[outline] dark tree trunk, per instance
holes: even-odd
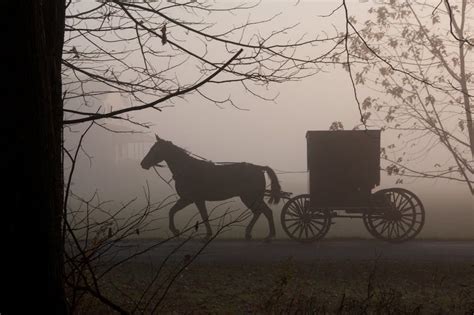
[[[63,248],[61,226],[63,206],[62,139],[61,59],[64,31],[64,15],[65,5],[63,1],[29,0],[25,1],[4,1],[1,5],[1,22],[2,40],[1,56],[3,64],[2,105],[2,174],[3,181],[6,186],[4,199],[6,207],[1,211],[2,239],[1,258],[3,263],[1,280],[2,292],[0,310],[2,314],[25,314],[30,313],[43,314],[58,314],[67,313],[63,276]]]

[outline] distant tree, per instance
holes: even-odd
[[[228,105],[240,108],[229,90],[238,91],[268,100],[273,100],[277,94],[268,91],[269,84],[300,80],[318,72],[323,64],[332,63],[328,55],[340,41],[340,35],[336,33],[332,36],[286,35],[295,29],[298,23],[276,29],[260,27],[274,22],[278,15],[258,20],[238,19],[240,13],[254,9],[258,4],[236,4],[225,2],[219,4],[203,1],[160,1],[154,2],[104,1],[93,3],[69,3],[67,8],[63,66],[63,76],[65,104],[65,125],[70,126],[89,121],[98,121],[107,118],[122,119],[146,127],[148,122],[139,122],[133,118],[133,112],[145,109],[163,110],[173,105],[177,100],[192,94],[200,102],[210,102],[219,107]],[[123,95],[129,104],[121,108],[104,104],[103,98],[111,95]],[[317,50],[317,56],[313,58],[306,57],[310,50]],[[231,24],[226,22],[231,18],[235,21]],[[216,88],[225,85],[226,89]]]
[[[355,87],[357,86],[359,97],[366,96],[360,103],[361,117],[364,124],[380,127],[397,139],[382,149],[382,156],[388,163],[386,169],[389,174],[426,178],[440,178],[464,182],[473,194],[474,152],[474,139],[472,115],[474,92],[472,88],[474,80],[472,57],[474,37],[472,20],[473,22],[474,2],[466,0],[454,1],[442,0],[438,3],[432,2],[406,1],[392,1],[387,4],[375,6],[369,10],[370,17],[360,27],[354,19],[351,22],[354,27],[348,43]]]
[[[344,126],[343,126],[342,122],[338,121],[336,121],[332,123],[329,128],[330,131],[344,130]]]

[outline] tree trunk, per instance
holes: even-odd
[[[6,315],[11,313],[62,314],[67,313],[63,276],[63,249],[61,226],[63,207],[62,136],[61,60],[64,32],[64,17],[65,5],[63,1],[30,0],[21,2],[6,1],[1,4],[1,25],[3,47],[0,52],[4,63],[2,77],[7,80],[2,87],[2,126],[3,156],[5,160],[2,164],[4,183],[7,183],[4,199],[7,205],[2,212],[3,237],[2,260],[5,265],[1,270],[5,274],[0,282],[6,295],[2,296],[1,313]]]

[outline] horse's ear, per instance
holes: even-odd
[[[155,134],[156,140],[156,141],[160,141],[161,140],[157,134]]]

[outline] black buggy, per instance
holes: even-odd
[[[328,231],[335,218],[361,218],[370,234],[379,239],[391,242],[400,242],[412,239],[421,231],[425,220],[425,213],[423,205],[419,198],[413,193],[403,188],[392,188],[379,190],[373,193],[373,189],[380,184],[380,130],[358,131],[308,131],[306,136],[307,140],[307,158],[309,174],[309,183],[310,193],[296,196],[288,200],[281,211],[281,221],[283,229],[290,238],[302,242],[312,242],[324,237]]]

